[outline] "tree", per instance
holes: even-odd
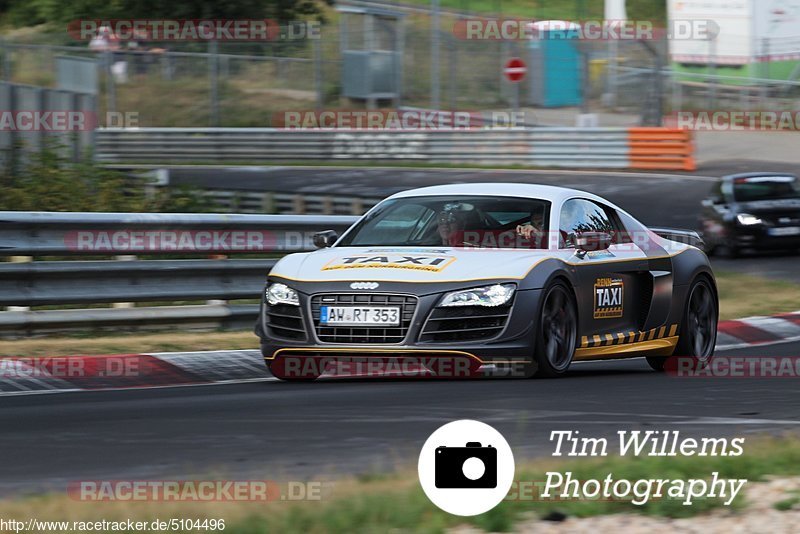
[[[281,22],[311,17],[322,18],[321,8],[323,4],[332,5],[333,0],[228,0],[221,2],[210,0],[173,0],[169,2],[149,0],[74,0],[67,2],[60,0],[0,0],[0,10],[12,13],[12,23],[19,25],[28,25],[42,23],[65,24],[75,20],[86,19],[249,19],[270,18]]]

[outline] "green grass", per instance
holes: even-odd
[[[538,19],[563,20],[575,20],[602,19],[604,14],[603,2],[595,0],[441,0],[440,4],[443,10],[507,16],[529,17]],[[662,0],[627,0],[627,12],[629,19],[646,20],[662,23],[666,20],[666,2]],[[405,0],[405,3],[430,7],[430,0]]]
[[[431,504],[419,486],[415,471],[410,470],[392,474],[336,482],[322,501],[257,503],[221,503],[95,502],[90,506],[75,502],[63,494],[0,501],[0,517],[15,517],[34,512],[39,519],[86,519],[90,518],[150,520],[156,517],[221,518],[226,519],[226,532],[251,534],[280,532],[285,534],[403,532],[441,533],[455,526],[467,524],[492,533],[510,531],[518,522],[559,512],[571,517],[587,517],[601,514],[636,513],[669,518],[688,517],[720,508],[723,503],[718,499],[696,500],[694,506],[683,506],[680,501],[666,498],[652,501],[644,506],[636,506],[626,502],[588,501],[505,501],[488,513],[471,518],[461,518],[444,513]],[[620,458],[612,457],[572,461],[540,460],[518,465],[517,480],[543,481],[547,471],[571,471],[576,479],[603,478],[611,472],[615,479],[663,478],[682,479],[708,477],[716,470],[721,478],[743,478],[753,481],[763,480],[766,475],[792,476],[800,473],[800,442],[795,435],[782,438],[747,438],[744,455],[739,457]],[[734,502],[733,510],[742,510],[747,506],[742,491]],[[783,508],[792,506],[787,502]]]
[[[370,483],[364,483],[355,496],[316,506],[268,515],[256,514],[231,525],[231,532],[254,533],[279,532],[370,532],[387,531],[444,532],[447,528],[465,522],[487,531],[500,532],[510,531],[517,522],[531,516],[543,517],[553,512],[579,517],[631,512],[672,518],[689,517],[719,508],[723,502],[718,499],[699,499],[691,506],[684,506],[680,500],[665,498],[651,501],[643,506],[636,506],[626,502],[594,501],[529,502],[505,501],[488,513],[472,518],[457,518],[441,512],[428,502],[421,490],[415,484],[400,491],[369,491]],[[665,478],[682,479],[705,477],[716,470],[721,478],[744,478],[751,481],[760,480],[767,474],[790,475],[800,473],[800,443],[795,439],[788,438],[747,444],[742,457],[608,458],[547,465],[547,470],[570,470],[577,479],[603,478],[611,472],[615,479]],[[517,472],[517,480],[545,480],[543,464],[530,464]],[[732,507],[741,510],[745,504],[741,492]]]
[[[722,271],[715,271],[720,297],[720,316],[722,320],[733,319],[757,315],[771,315],[776,313],[797,311],[800,307],[800,284],[787,281],[769,279],[762,277]]]
[[[792,509],[800,503],[800,491],[794,490],[789,492],[790,496],[787,498],[777,502],[773,506],[773,508],[779,511],[788,511]]]

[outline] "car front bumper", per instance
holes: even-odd
[[[341,343],[327,341],[312,304],[314,297],[322,295],[365,295],[369,292],[356,293],[346,285],[333,285],[320,292],[300,295],[299,317],[296,321],[298,327],[301,321],[303,333],[281,330],[270,323],[270,307],[263,302],[256,330],[261,340],[261,352],[268,363],[287,357],[299,359],[308,358],[364,361],[371,359],[401,359],[405,360],[460,359],[478,364],[528,363],[533,361],[535,333],[542,291],[538,289],[516,291],[503,326],[485,338],[473,339],[477,330],[465,328],[462,337],[458,332],[440,336],[432,325],[443,324],[431,316],[444,293],[413,294],[420,286],[394,287],[391,295],[410,296],[416,298],[416,305],[402,340],[394,343],[372,343],[367,332],[360,339],[358,329],[352,329],[352,335]],[[457,323],[468,328],[471,321],[482,317],[468,317],[463,324],[456,318],[447,318],[448,326]],[[485,308],[482,313],[490,313],[491,308]],[[283,334],[288,333],[293,335],[292,340]]]

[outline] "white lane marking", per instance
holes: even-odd
[[[784,319],[779,316],[758,316],[742,319],[739,321],[751,326],[779,336],[783,338],[800,337],[800,325],[795,324],[789,320]]]
[[[261,355],[259,349],[249,349],[227,350],[222,350],[187,352],[169,352],[149,353],[145,355],[161,358],[185,370],[193,371],[197,370],[192,365],[188,365],[183,360],[191,356],[210,356],[214,354],[232,354],[244,357],[238,362],[238,366],[251,370],[260,370]],[[206,383],[146,386],[141,386],[130,388],[123,388],[83,389],[71,388],[44,390],[2,391],[2,380],[0,380],[0,396],[12,396],[53,393],[63,393],[83,391],[105,391],[127,389],[153,389],[243,383],[265,381],[278,381],[276,377],[260,377],[256,378],[239,378],[227,380],[214,380]],[[716,345],[715,352],[721,352],[740,349],[800,342],[800,335],[758,344],[747,343]],[[754,316],[738,320],[769,331],[769,327],[785,323],[793,327],[800,328],[780,316],[770,317]],[[606,358],[602,362],[624,361],[640,358]],[[571,365],[595,364],[599,361],[575,361]],[[202,375],[219,375],[213,370],[206,370],[205,373],[197,372]],[[252,367],[250,363],[255,364],[256,360],[260,363]],[[800,312],[794,312],[786,315],[800,314]],[[15,383],[15,387],[25,387]]]
[[[142,386],[119,388],[74,389],[44,390],[14,391],[10,392],[0,391],[0,397],[33,395],[46,394],[54,394],[80,392],[84,393],[133,390],[159,389],[224,385],[250,383],[278,381],[276,377],[260,377],[262,378],[239,379],[200,383]]]
[[[231,351],[201,351],[172,353],[146,354],[177,367],[186,372],[215,382],[220,380],[245,379],[255,375],[260,378],[267,376],[266,366],[259,350],[233,350]]]
[[[749,418],[745,419],[718,417],[703,417],[699,418],[680,422],[676,421],[671,424],[703,424],[726,425],[765,425],[769,424],[792,425],[800,425],[800,420],[766,419],[757,419]]]
[[[714,351],[725,351],[746,348],[755,348],[798,342],[800,341],[800,336],[795,336],[795,337],[755,344],[751,343],[743,343],[732,345],[717,346]]]
[[[260,351],[257,349],[220,349],[216,350],[202,351],[160,352],[143,353],[143,354],[157,357],[171,355],[200,354],[204,354],[227,353],[236,354],[240,353],[249,356],[259,355]]]

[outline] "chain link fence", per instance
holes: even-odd
[[[415,8],[404,13],[397,34],[402,65],[398,100],[378,100],[374,105],[457,110],[500,110],[534,106],[531,86],[551,73],[553,64],[579,79],[583,112],[610,111],[642,116],[640,124],[656,125],[662,115],[677,109],[796,109],[800,95],[800,83],[757,78],[736,80],[718,74],[712,65],[703,73],[674,72],[669,69],[667,41],[583,41],[578,44],[580,63],[559,65],[558,57],[547,70],[533,65],[531,41],[465,40],[454,29],[468,14],[445,10],[435,17],[427,9]],[[342,28],[337,19],[320,26],[319,38],[290,41],[234,43],[181,42],[173,43],[145,43],[111,52],[93,52],[83,42],[65,46],[11,42],[2,42],[2,80],[48,88],[56,87],[56,59],[63,55],[95,58],[100,70],[97,105],[102,124],[107,111],[136,113],[136,126],[149,127],[186,126],[267,127],[276,125],[276,114],[292,111],[363,108],[370,102],[343,97]],[[394,46],[378,26],[348,25],[347,41],[357,49],[369,45],[382,49]],[[503,76],[503,65],[512,57],[521,57],[531,67],[525,79],[516,86]]]

